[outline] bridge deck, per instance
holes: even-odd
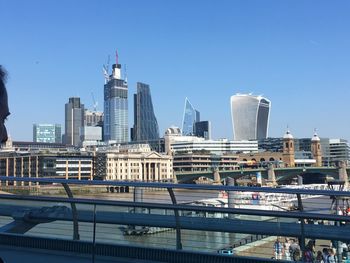
[[[0,255],[5,262],[6,263],[23,263],[25,260],[25,263],[60,263],[64,262],[75,263],[92,263],[92,257],[88,255],[75,253],[71,253],[60,251],[37,249],[32,249],[24,248],[9,246],[0,246]],[[125,258],[108,257],[100,256],[96,256],[95,263],[130,263],[134,262],[147,263],[155,263],[160,261],[154,261]]]

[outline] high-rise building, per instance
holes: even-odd
[[[80,99],[79,97],[71,97],[70,99],[69,97],[69,102],[65,104],[65,130],[64,143],[76,146],[79,146],[81,142],[80,139],[80,131],[84,124],[84,104],[81,104]]]
[[[143,83],[137,82],[137,94],[134,94],[134,126],[132,130],[132,141],[138,141],[157,140],[159,137],[159,129],[156,117],[155,117],[149,85]]]
[[[59,124],[33,124],[33,142],[55,143],[61,143],[61,125]]]
[[[104,127],[103,131],[104,135],[104,141],[108,141],[112,140],[118,143],[127,142],[128,140],[128,89],[127,82],[121,78],[121,65],[117,63],[112,66],[112,74],[106,77],[106,83],[104,86]]]
[[[198,121],[200,122],[195,122],[194,127],[194,135],[198,137],[202,137],[206,139],[206,140],[210,140],[211,138],[211,125],[210,121]]]
[[[344,139],[330,139],[329,142],[330,158],[331,163],[337,164],[340,161],[344,161],[348,163],[350,159],[350,149],[348,141]]]
[[[186,96],[185,100],[185,104],[183,116],[182,135],[186,136],[195,134],[194,133],[194,123],[200,121],[200,112],[196,110],[190,102]]]
[[[231,108],[232,120],[234,135],[234,140],[257,140],[267,138],[268,134],[269,117],[271,102],[267,99],[261,96],[256,96],[249,94],[237,94],[231,97]]]

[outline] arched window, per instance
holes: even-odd
[[[274,161],[276,160],[272,157],[268,160],[270,161]]]
[[[286,149],[287,148],[289,148],[289,145],[287,141],[285,144]]]
[[[265,159],[264,158],[260,158],[260,162],[265,162]]]
[[[248,160],[244,158],[243,161],[247,162],[246,161]]]

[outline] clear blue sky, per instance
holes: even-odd
[[[154,106],[161,133],[171,125],[181,126],[183,106],[186,95],[201,114],[201,118],[212,122],[214,138],[233,138],[229,101],[231,96],[238,92],[251,92],[264,95],[272,101],[270,124],[270,136],[282,136],[288,124],[295,137],[311,137],[316,126],[320,137],[343,138],[350,139],[349,109],[350,81],[350,1],[294,0],[190,1],[185,0],[167,1],[120,1],[22,0],[0,0],[1,37],[0,42],[0,61],[9,71],[8,88],[11,115],[8,121],[9,132],[13,140],[32,140],[32,123],[60,123],[64,128],[64,105],[70,96],[80,96],[86,107],[92,108],[92,91],[103,110],[103,84],[102,65],[106,63],[108,55],[114,60],[115,49],[118,49],[120,63],[126,64],[129,83],[129,127],[133,124],[133,105],[132,94],[136,91],[136,81],[150,83]]]

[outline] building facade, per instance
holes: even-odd
[[[294,138],[294,142],[295,154],[299,152],[307,152],[311,154],[312,158],[318,159],[317,164],[319,167],[319,159],[321,158],[323,166],[336,166],[339,161],[343,161],[348,162],[350,161],[349,153],[350,153],[349,149],[348,141],[344,139],[339,139],[319,138],[320,149],[318,149],[318,146],[312,146],[313,144],[312,138]],[[259,146],[259,150],[269,151],[276,152],[283,152],[283,138],[266,138],[258,141]],[[317,140],[314,139],[314,145]]]
[[[211,125],[210,121],[199,121],[194,123],[194,134],[195,136],[205,138],[206,140],[210,140],[211,138]]]
[[[61,137],[62,139],[61,130],[61,125],[59,124],[33,124],[33,142],[55,143],[60,143],[62,142]]]
[[[200,112],[196,110],[190,102],[186,96],[185,101],[185,103],[183,116],[182,135],[187,136],[195,135],[194,134],[194,125],[195,123],[200,121]]]
[[[159,139],[159,129],[157,120],[154,113],[153,105],[149,85],[143,83],[137,82],[137,94],[134,94],[134,126],[131,133],[132,137],[132,141],[140,141],[155,140]]]
[[[88,153],[64,153],[66,154],[58,153],[49,153],[43,152],[39,153],[31,152],[23,153],[11,152],[0,154],[0,173],[5,176],[10,177],[25,177],[66,179],[93,180],[93,171],[94,163],[93,156]],[[5,185],[16,185],[16,183],[17,182],[6,181]],[[17,184],[26,185],[31,185],[30,182],[22,182]]]
[[[234,140],[257,140],[267,138],[268,134],[269,116],[270,112],[271,102],[267,99],[261,96],[254,96],[250,94],[237,94],[231,97],[231,111],[233,128],[234,136]]]
[[[104,86],[104,125],[103,134],[104,141],[116,141],[117,143],[128,142],[128,86],[126,81],[121,78],[121,64],[114,64],[112,68],[112,74],[108,78],[106,83]]]
[[[80,98],[76,97],[71,97],[70,99],[69,97],[69,102],[65,104],[65,128],[64,143],[67,144],[77,146],[81,145],[80,134],[81,127],[85,126],[84,125],[84,106],[85,105],[81,104]]]
[[[173,176],[172,157],[167,155],[163,155],[153,151],[151,151],[148,145],[143,145],[141,148],[140,145],[128,145],[128,149],[110,149],[103,152],[97,152],[96,163],[97,167],[96,172],[96,177],[103,180],[135,181],[157,182],[166,181],[172,181],[174,177]]]
[[[81,139],[82,145],[83,147],[89,145],[96,145],[98,141],[99,142],[102,141],[102,127],[98,126],[85,126],[81,128]]]
[[[84,113],[84,126],[98,126],[103,127],[103,116],[104,116],[103,112],[99,111],[95,111],[89,110],[86,109]]]
[[[194,153],[180,153],[174,155],[173,164],[173,168],[175,173],[184,172],[210,171],[228,171],[232,170],[239,169],[238,160],[238,156],[230,154],[221,155]]]
[[[166,130],[164,137],[165,149],[166,154],[175,154],[181,152],[186,152],[203,151],[212,154],[222,155],[223,154],[229,154],[242,152],[246,153],[258,151],[258,141],[230,141],[226,139],[214,140],[206,140],[205,138],[193,136],[182,136],[180,128],[176,127],[171,127]]]
[[[346,161],[344,162],[349,163],[350,157],[350,150],[349,145],[347,140],[343,139],[331,139],[329,140],[330,158],[330,163],[336,165],[341,161]]]

